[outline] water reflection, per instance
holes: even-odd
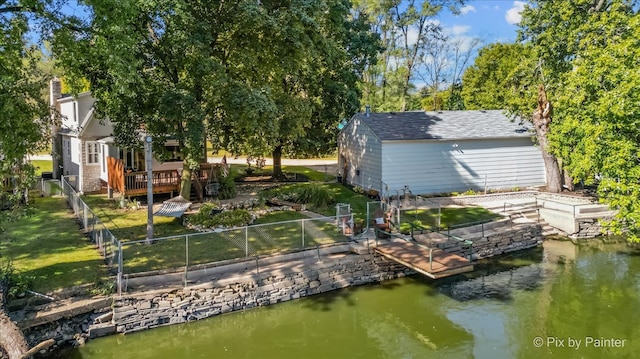
[[[575,246],[569,242],[547,242],[541,248],[479,263],[475,272],[435,282],[420,275],[374,285],[352,288],[281,304],[213,318],[193,323],[162,328],[125,336],[114,336],[91,341],[84,347],[62,356],[70,358],[257,358],[451,358],[634,357],[640,348],[640,327],[634,322],[640,314],[640,257],[623,244],[604,244],[598,241],[588,245]],[[626,346],[618,348],[604,348],[584,347],[586,337],[627,339]],[[548,337],[562,339],[568,344],[568,338],[583,339],[581,348],[560,347],[547,342]],[[533,340],[538,337],[545,340],[539,348]]]

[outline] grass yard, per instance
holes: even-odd
[[[33,279],[33,291],[45,293],[61,288],[99,282],[108,276],[107,269],[99,253],[81,232],[66,203],[63,198],[34,198],[30,215],[10,223],[3,223],[3,227],[8,231],[2,235],[0,242],[0,260],[11,260],[15,268],[24,275]]]
[[[35,168],[35,171],[37,176],[41,176],[42,172],[52,172],[53,167],[52,165],[52,161],[50,160],[32,160],[31,163]]]
[[[454,227],[463,224],[478,222],[488,222],[501,217],[499,215],[480,207],[452,207],[450,208],[442,208],[441,213],[441,219],[440,228],[444,229],[448,227]],[[401,211],[401,231],[405,232],[409,232],[410,226],[407,222],[421,225],[426,227],[435,229],[437,225],[438,209],[419,209],[415,210]]]
[[[128,241],[141,240],[146,238],[147,211],[146,207],[138,209],[131,207],[124,209],[119,209],[116,199],[110,199],[105,195],[87,195],[82,197],[82,199],[111,231],[116,237],[124,242]],[[193,232],[182,226],[180,219],[169,217],[164,217],[154,216],[154,238],[186,234]]]
[[[320,171],[302,166],[291,166],[283,165],[282,168],[283,173],[289,178],[294,178],[298,175],[302,175],[310,181],[316,181],[323,182],[332,181],[336,179],[335,173],[331,173],[328,169],[326,174],[324,170]],[[234,178],[239,179],[243,178],[247,175],[245,171],[249,166],[242,164],[230,164],[230,175]],[[252,176],[258,176],[270,177],[273,173],[273,166],[266,166],[261,169],[253,168]]]
[[[155,270],[165,270],[183,267],[188,263],[189,266],[258,255],[263,256],[277,253],[344,241],[348,239],[333,223],[320,220],[313,220],[298,212],[291,211],[273,212],[257,220],[256,224],[247,228],[217,232],[192,233],[188,236],[181,236],[156,242],[152,244],[136,243],[123,243],[123,264],[125,273],[134,273]],[[306,219],[303,226],[300,219]]]

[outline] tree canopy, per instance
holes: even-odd
[[[82,33],[68,31],[59,33],[58,49],[59,59],[79,77],[86,77],[97,101],[97,112],[115,123],[116,142],[121,145],[135,146],[139,128],[159,139],[170,133],[177,140],[185,157],[185,172],[195,168],[203,160],[205,137],[209,138],[215,147],[250,155],[262,155],[276,149],[290,153],[326,152],[332,134],[329,129],[354,112],[359,100],[356,72],[370,57],[372,37],[362,33],[362,25],[349,20],[349,3],[341,0],[314,1],[248,1],[226,2],[213,6],[207,2],[187,2],[176,0],[167,2],[111,1],[87,1],[92,11],[91,31]],[[183,174],[183,195],[188,195],[190,172]]]
[[[519,91],[514,91],[512,84],[515,74],[521,67],[522,62],[528,62],[532,56],[530,47],[520,43],[493,43],[481,49],[473,65],[466,70],[462,78],[463,87],[461,93],[466,109],[505,109],[506,104],[513,103],[520,94]]]
[[[562,1],[535,1],[522,12],[521,38],[529,43],[537,55],[538,71],[538,80],[544,83],[554,104],[554,121],[549,134],[550,150],[562,159],[563,167],[568,170],[575,181],[587,184],[597,184],[600,198],[618,211],[615,220],[610,223],[610,229],[617,233],[630,232],[631,239],[638,240],[640,232],[640,165],[639,161],[640,125],[640,93],[637,89],[640,84],[640,21],[637,4],[631,1],[617,0],[575,0],[570,2]]]

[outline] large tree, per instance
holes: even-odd
[[[361,0],[355,2],[356,11],[368,15],[372,24],[371,31],[380,34],[383,49],[376,64],[368,67],[363,75],[363,103],[372,106],[373,111],[397,111],[414,110],[419,108],[419,101],[413,101],[412,96],[416,89],[414,83],[418,77],[418,71],[424,64],[426,50],[439,44],[432,39],[443,36],[443,30],[436,20],[436,16],[446,7],[454,11],[465,2],[461,0],[426,0],[422,1],[406,0],[391,0],[383,1]]]
[[[42,66],[42,53],[33,41],[39,41],[41,45],[50,33],[49,30],[62,27],[74,27],[76,23],[74,19],[62,15],[59,11],[60,2],[7,0],[0,2],[0,201],[4,207],[8,203],[11,211],[0,210],[0,240],[4,239],[2,232],[2,221],[8,217],[23,214],[24,204],[27,197],[25,193],[34,180],[35,174],[33,166],[26,160],[28,156],[47,148],[48,135],[51,128],[51,120],[56,117],[51,115],[47,99],[43,95],[46,91],[48,80]],[[10,358],[28,357],[51,345],[53,341],[46,341],[29,351],[28,345],[20,330],[5,312],[4,308],[12,280],[12,273],[4,266],[0,271],[0,343],[0,356],[5,354]]]
[[[325,154],[335,149],[335,129],[337,124],[357,111],[359,103],[358,75],[366,64],[372,60],[377,51],[375,34],[368,33],[365,18],[350,16],[350,3],[342,0],[310,2],[291,2],[285,7],[280,3],[262,3],[268,13],[276,12],[281,14],[275,18],[280,33],[270,37],[271,51],[274,57],[275,66],[269,67],[266,75],[255,85],[268,90],[267,98],[269,110],[261,115],[259,124],[250,128],[238,127],[234,121],[224,121],[223,118],[235,117],[223,106],[218,113],[218,126],[211,127],[211,137],[219,139],[222,146],[235,152],[259,155],[270,153],[274,159],[274,178],[282,177],[280,162],[283,155],[298,156]]]
[[[478,55],[475,59],[473,65],[467,68],[462,77],[462,96],[466,109],[504,109],[506,103],[512,103],[520,93],[513,91],[511,84],[512,77],[522,62],[532,58],[531,48],[520,43],[493,43],[480,49]]]
[[[10,203],[19,204],[24,191],[33,183],[34,172],[32,167],[26,160],[27,156],[45,148],[48,131],[50,127],[50,119],[49,106],[41,94],[47,83],[38,65],[41,61],[40,52],[28,44],[29,18],[26,14],[14,8],[0,7],[0,48],[2,52],[0,59],[0,183],[3,196],[7,196],[5,185],[12,188]]]
[[[640,169],[638,145],[640,141],[640,95],[637,90],[640,80],[638,59],[640,55],[640,23],[637,4],[632,1],[616,0],[575,0],[570,2],[562,1],[536,1],[523,12],[522,37],[534,48],[550,101],[554,103],[554,121],[551,125],[549,135],[550,150],[561,158],[563,167],[567,169],[575,180],[588,184],[597,183],[600,197],[617,210],[616,221],[611,222],[611,229],[619,233],[625,229],[630,231],[630,238],[637,240],[640,232]]]
[[[204,159],[203,152],[206,134],[215,147],[250,155],[261,155],[271,152],[277,157],[284,150],[293,148],[295,142],[309,138],[310,129],[331,126],[353,111],[355,83],[349,75],[353,60],[348,57],[349,40],[348,3],[338,0],[310,2],[298,0],[288,1],[253,1],[223,2],[214,7],[208,2],[175,0],[166,2],[112,1],[88,1],[92,14],[91,31],[86,33],[67,32],[65,41],[58,41],[60,58],[77,76],[87,78],[97,101],[97,111],[115,123],[116,143],[131,146],[139,143],[138,134],[142,130],[158,139],[155,144],[159,150],[164,136],[171,135],[177,140],[185,157],[183,169],[181,196],[189,197],[191,172]],[[331,100],[339,104],[339,111],[329,116],[321,110],[330,107]]]

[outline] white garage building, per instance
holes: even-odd
[[[468,111],[362,113],[354,115],[339,133],[338,142],[340,174],[344,183],[384,193],[388,190],[394,192],[407,185],[413,194],[428,194],[490,189],[512,189],[545,184],[545,172],[541,151],[532,142],[533,131],[530,124],[511,120],[499,110],[474,110]]]

